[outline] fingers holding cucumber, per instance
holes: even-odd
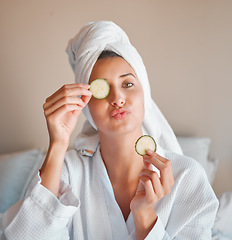
[[[156,153],[157,147],[156,143],[152,137],[148,135],[144,135],[139,138],[136,142],[135,147],[137,153],[143,156],[144,168],[139,175],[139,179],[144,183],[147,200],[145,196],[145,202],[154,204],[166,195],[170,193],[171,189],[174,184],[174,179],[172,169],[172,165],[170,160]],[[146,187],[146,182],[149,182],[153,187]]]
[[[69,97],[83,96],[91,97],[92,93],[88,90],[90,86],[87,84],[83,84],[77,83],[79,84],[68,84],[64,85],[54,93],[46,99],[46,100],[43,106],[44,110],[47,109],[57,102],[62,99],[66,99],[64,98]]]
[[[50,138],[56,140],[60,138],[65,139],[69,139],[71,133],[75,127],[78,118],[83,108],[87,105],[90,100],[92,96],[98,99],[103,99],[107,97],[110,91],[110,87],[108,82],[103,79],[97,79],[92,81],[90,85],[82,83],[68,84],[64,85],[50,96],[46,100],[43,106],[44,112],[47,122]]]
[[[44,112],[47,122],[48,129],[51,141],[58,142],[63,142],[68,143],[71,134],[75,127],[82,110],[88,103],[92,95],[91,91],[89,91],[89,84],[84,84],[78,83],[76,84],[67,84],[63,86],[50,96],[46,100],[46,101],[43,105]]]
[[[138,154],[142,156],[146,155],[147,150],[151,150],[155,152],[157,147],[155,140],[150,136],[148,135],[144,135],[142,136],[136,141],[135,145],[135,149]]]

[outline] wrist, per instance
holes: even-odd
[[[67,148],[65,145],[59,142],[50,142],[44,162],[41,169],[41,174],[48,166],[54,169],[58,169],[62,167],[63,163]]]
[[[69,141],[65,140],[52,140],[50,139],[49,145],[49,149],[56,149],[57,151],[61,151],[66,152],[68,148],[69,144]]]

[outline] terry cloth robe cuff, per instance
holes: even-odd
[[[154,226],[145,238],[144,240],[163,240],[166,233],[163,225],[159,217],[158,218],[155,225]],[[136,231],[134,230],[130,235],[128,239],[129,240],[137,240]],[[168,240],[170,238],[164,238]]]
[[[64,230],[68,224],[73,215],[76,211],[80,205],[80,201],[73,193],[70,186],[62,181],[61,181],[60,185],[59,194],[59,199],[52,193],[50,191],[40,184],[41,180],[39,173],[34,178],[31,183],[29,187],[23,203],[19,210],[17,216],[13,220],[8,227],[5,224],[5,236],[9,239],[44,239],[43,236],[55,236],[61,233],[65,233],[67,235],[67,230]],[[23,229],[19,228],[21,221],[28,222]],[[31,225],[31,222],[36,222],[36,218],[44,220],[42,221],[38,221],[38,225]],[[33,208],[33,212],[31,211]],[[66,239],[65,237],[62,239]]]
[[[46,188],[42,185],[41,184],[41,179],[39,173],[34,177],[34,178],[28,190],[32,189],[31,190],[30,196],[32,200],[52,215],[59,218],[60,217],[71,217],[80,205],[80,202],[78,198],[73,194],[71,186],[61,180],[60,182],[60,186],[58,196],[58,198]]]
[[[166,233],[165,229],[162,222],[161,221],[161,220],[158,216],[158,218],[155,225],[154,226],[146,237],[145,240],[157,240],[170,239],[168,238],[164,238],[164,237]]]

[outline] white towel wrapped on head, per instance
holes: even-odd
[[[151,97],[150,86],[146,70],[141,57],[135,48],[131,44],[127,35],[121,28],[111,21],[100,21],[96,22],[92,22],[85,25],[75,37],[69,41],[66,51],[69,57],[69,61],[75,74],[75,83],[84,83],[88,84],[93,67],[103,50],[109,50],[114,52],[123,57],[131,66],[134,70],[143,88],[144,94],[145,114],[142,126],[143,133],[151,135],[156,141],[158,145],[165,149],[182,154],[182,151],[172,129],[163,115]],[[94,153],[99,143],[99,138],[97,130],[88,108],[88,105],[82,110],[87,119],[81,132],[77,137],[75,141],[75,147],[78,151],[82,151],[84,155],[87,149]]]

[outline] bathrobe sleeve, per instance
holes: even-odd
[[[70,185],[61,179],[58,199],[49,190],[42,186],[40,177],[38,173],[31,182],[21,206],[13,219],[9,219],[10,214],[7,210],[0,220],[3,230],[1,239],[16,240],[14,239],[35,240],[39,240],[43,239],[56,240],[62,239],[63,240],[69,239],[69,235],[68,226],[70,226],[72,217],[80,205],[77,197],[72,192]],[[67,177],[67,172],[64,167],[62,174],[63,176]]]
[[[168,240],[173,239],[177,240],[190,239],[212,239],[212,229],[214,224],[215,218],[219,204],[217,199],[208,181],[204,170],[197,162],[186,159],[183,163],[181,160],[176,165],[176,161],[172,161],[175,183],[170,194],[166,196],[157,203],[157,207],[155,206],[158,218],[156,223],[145,239],[146,240]],[[134,233],[130,236],[129,240],[136,240],[136,234]],[[186,165],[182,169],[177,165],[181,164]]]

